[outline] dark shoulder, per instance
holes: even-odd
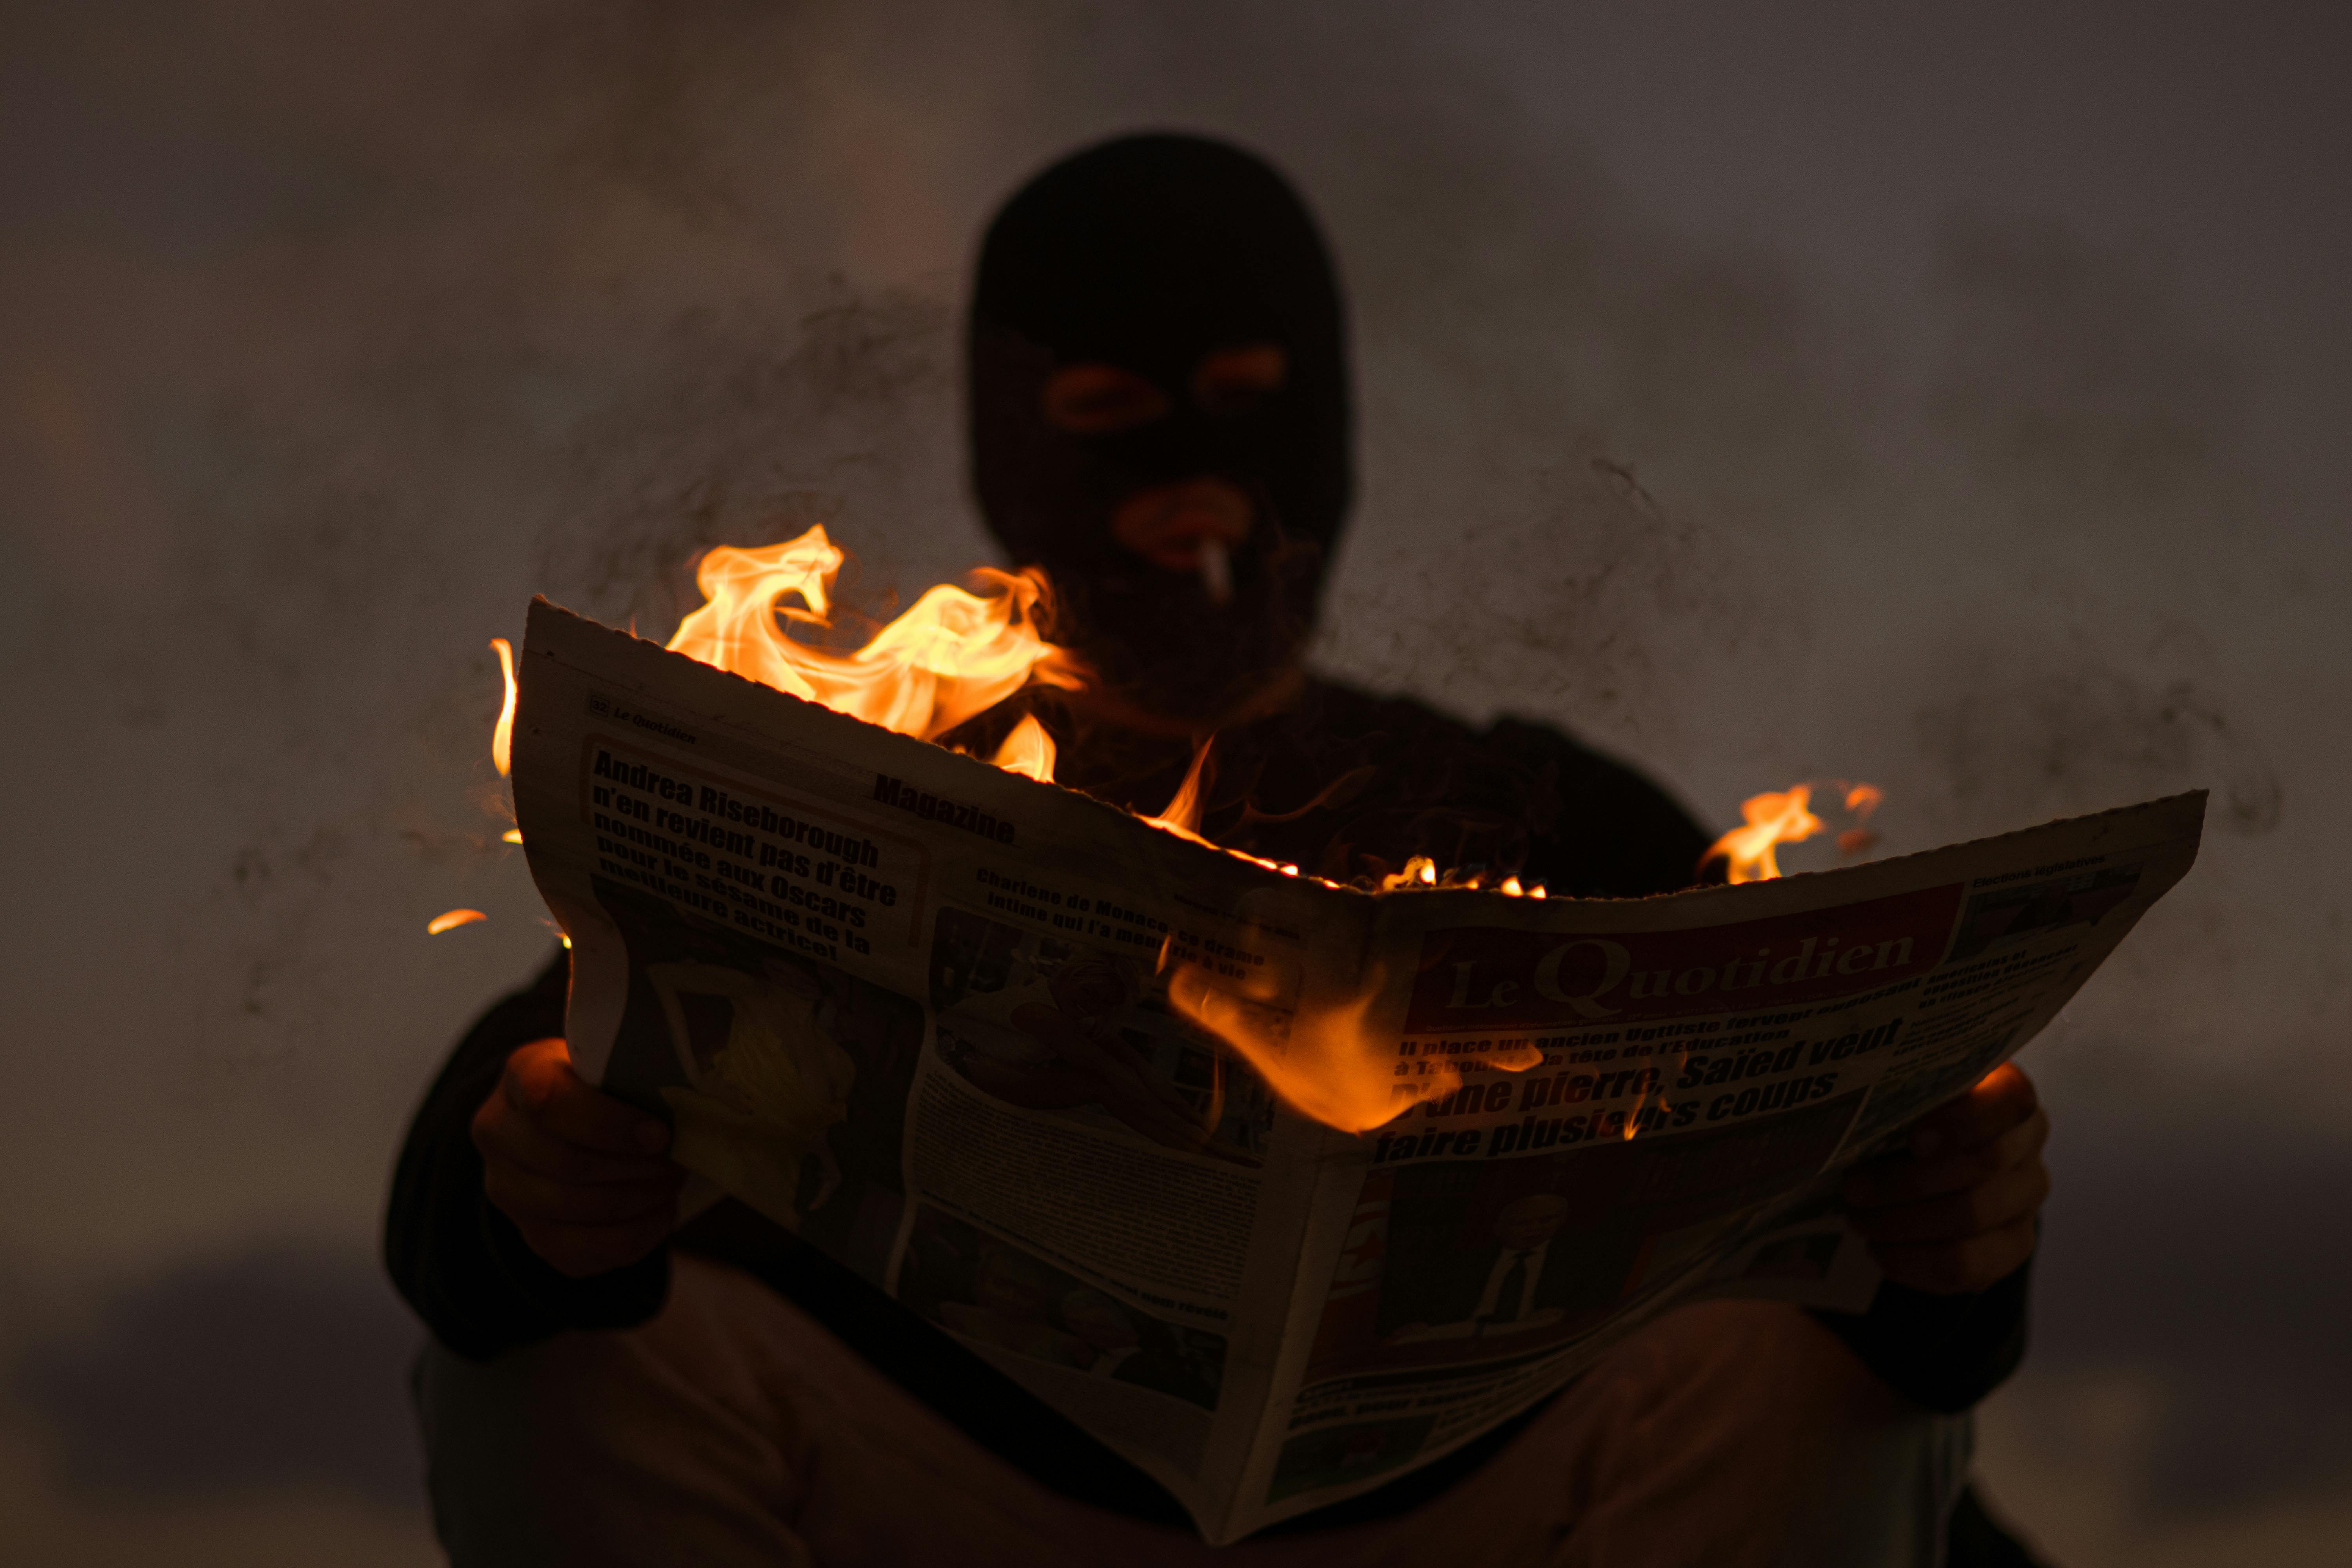
[[[1409,696],[1371,692],[1337,681],[1309,679],[1297,702],[1281,720],[1290,733],[1337,757],[1353,755],[1393,764],[1423,752],[1439,760],[1466,754],[1478,748],[1479,732],[1457,717]]]
[[[1634,769],[1546,726],[1507,718],[1482,730],[1414,698],[1373,693],[1336,681],[1315,679],[1286,711],[1238,735],[1218,792],[1228,816],[1210,826],[1212,837],[1345,880],[1393,872],[1412,856],[1427,856],[1446,871],[1475,869],[1545,882],[1555,892],[1583,896],[1640,896],[1690,885],[1706,841],[1698,827],[1667,793]]]
[[[1484,731],[1482,744],[1507,765],[1539,780],[1532,794],[1543,802],[1547,816],[1534,827],[1529,870],[1557,892],[1587,897],[1640,897],[1687,888],[1703,880],[1700,864],[1712,838],[1670,792],[1641,770],[1580,742],[1555,727],[1504,716]]]

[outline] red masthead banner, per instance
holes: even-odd
[[[1421,967],[1404,1026],[1407,1034],[1518,1028],[1572,1027],[1807,1005],[1866,992],[1929,972],[1943,954],[1964,889],[1956,884],[1862,903],[1770,919],[1675,931],[1563,936],[1469,927],[1430,931],[1423,941]]]

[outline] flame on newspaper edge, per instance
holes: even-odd
[[[1804,842],[1824,829],[1826,824],[1811,809],[1814,790],[1822,786],[1841,793],[1845,812],[1853,818],[1853,826],[1839,834],[1836,842],[1845,855],[1858,854],[1874,845],[1878,837],[1864,825],[1884,799],[1884,791],[1872,784],[1831,781],[1825,787],[1815,782],[1794,784],[1784,791],[1759,793],[1742,802],[1743,826],[1723,834],[1702,857],[1701,867],[1720,858],[1726,862],[1727,881],[1734,885],[1781,877],[1777,853],[1780,845]]]
[[[1076,658],[1044,637],[1039,628],[1051,605],[1047,580],[1037,569],[976,569],[971,579],[986,595],[939,584],[857,648],[844,651],[787,637],[787,622],[824,632],[834,630],[831,588],[846,558],[820,524],[782,543],[754,549],[714,547],[697,564],[697,581],[706,602],[686,616],[666,647],[706,663],[903,734],[933,741],[1031,683],[1075,689],[1084,679]],[[1053,779],[1054,747],[1041,726],[1025,718],[990,760],[1043,783]]]
[[[1271,998],[1271,980],[1213,981],[1202,965],[1170,962],[1173,938],[1161,947],[1169,1005],[1178,1015],[1221,1039],[1248,1061],[1277,1096],[1297,1111],[1344,1132],[1362,1132],[1391,1122],[1422,1102],[1452,1094],[1465,1079],[1464,1072],[1448,1058],[1438,1058],[1435,1073],[1400,1079],[1395,1045],[1370,1027],[1370,1016],[1381,997],[1387,975],[1375,968],[1360,994],[1320,1006],[1284,1006]],[[1530,1046],[1488,1053],[1479,1059],[1486,1068],[1516,1074],[1542,1063],[1542,1052]]]
[[[518,699],[518,687],[511,644],[505,637],[492,637],[489,644],[499,658],[504,689],[502,707],[494,725],[491,750],[492,763],[500,777],[509,776],[511,769],[511,736]]]
[[[791,541],[756,549],[716,546],[698,563],[697,580],[706,601],[681,622],[667,648],[900,733],[932,741],[1032,683],[1074,689],[1086,679],[1082,666],[1041,633],[1052,599],[1043,573],[978,568],[972,578],[985,595],[938,584],[860,647],[845,652],[787,637],[785,622],[832,631],[832,585],[846,558],[820,524]],[[1280,1098],[1306,1115],[1350,1133],[1391,1123],[1420,1104],[1453,1094],[1466,1079],[1462,1068],[1441,1057],[1428,1074],[1399,1079],[1395,1051],[1368,1023],[1386,977],[1374,973],[1360,995],[1311,1011],[1277,1005],[1271,995],[1172,958],[1172,937],[1160,952],[1171,1007],[1247,1059]],[[1809,808],[1813,784],[1802,784],[1744,801],[1745,825],[1718,838],[1701,864],[1722,857],[1732,883],[1780,877],[1777,847],[1807,839],[1824,826]],[[1201,738],[1181,784],[1160,814],[1136,816],[1151,826],[1294,879],[1300,868],[1217,845],[1200,832],[1213,735]],[[1488,889],[1486,870],[1444,871],[1430,856],[1415,856],[1379,882],[1381,893],[1450,889],[1545,900],[1548,888],[1508,875]],[[1024,715],[986,761],[1036,782],[1055,782],[1055,743],[1034,716]],[[510,643],[494,637],[506,689],[491,746],[495,767],[509,775],[517,685]],[[1839,836],[1840,848],[1856,854],[1875,839],[1862,825],[1884,796],[1874,785],[1838,785],[1855,825]],[[1543,1062],[1541,1051],[1528,1045],[1481,1055],[1480,1068],[1518,1073]],[[431,935],[487,919],[480,910],[450,910],[427,926]],[[1636,1136],[1648,1091],[1626,1113],[1624,1138]],[[508,830],[505,842],[521,843],[520,829]]]

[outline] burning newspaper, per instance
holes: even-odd
[[[923,741],[1050,666],[1051,647],[988,627],[1010,662],[921,695],[937,713],[855,716],[727,672],[538,602],[532,605],[511,739],[515,805],[533,878],[574,946],[568,1036],[581,1074],[673,1119],[679,1161],[923,1315],[1167,1486],[1213,1543],[1373,1487],[1464,1444],[1568,1381],[1629,1330],[1696,1292],[1734,1293],[1860,1309],[1877,1280],[1824,1180],[2017,1051],[2053,1017],[2197,853],[2204,797],[2189,795],[1890,861],[1636,900],[1546,900],[1434,886],[1367,894],[1227,852],[1051,784],[1051,741],[1018,731],[992,763]]]

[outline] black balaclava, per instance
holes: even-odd
[[[969,333],[970,426],[974,488],[986,521],[1017,563],[1045,567],[1061,600],[1055,634],[1091,659],[1111,695],[1171,719],[1213,723],[1293,662],[1311,628],[1326,564],[1351,499],[1350,415],[1342,310],[1334,268],[1307,209],[1280,174],[1255,156],[1217,142],[1181,134],[1121,137],[1071,155],[1034,178],[1007,203],[988,228],[980,255]],[[1158,567],[1113,538],[1111,512],[1135,492],[1198,477],[1224,479],[1252,497],[1253,531],[1231,553],[1232,596],[1217,605],[1199,577]],[[1139,428],[1093,437],[1064,433],[1044,416],[1044,384],[1059,366],[1105,362],[1147,378],[1170,398],[1171,413]],[[1288,359],[1285,385],[1242,413],[1211,414],[1193,402],[1191,379],[1206,353],[1270,342]]]

